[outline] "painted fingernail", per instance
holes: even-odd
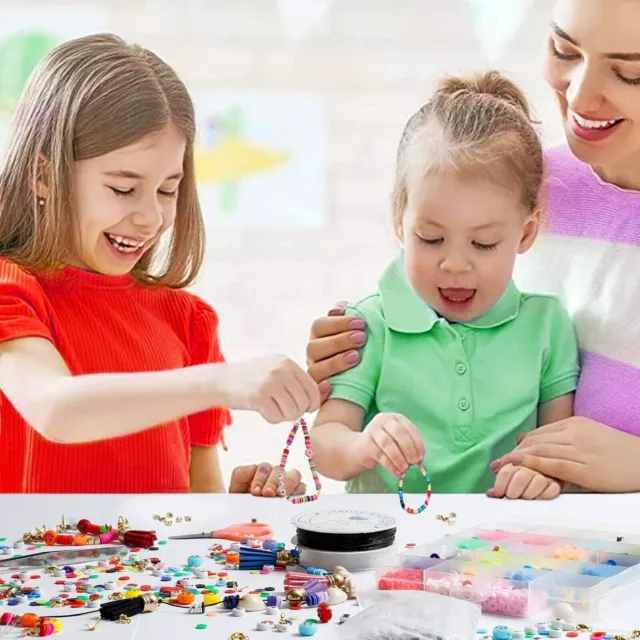
[[[265,475],[269,473],[271,471],[265,466],[261,465],[258,469],[258,472]]]
[[[351,329],[356,330],[361,330],[365,329],[366,324],[365,324],[364,320],[363,320],[359,318],[354,318],[356,319],[351,320],[349,325]]]
[[[366,341],[366,335],[362,332],[356,332],[351,334],[350,338],[352,345],[359,347],[364,345]]]
[[[489,467],[491,471],[497,471],[500,465],[500,460],[494,460],[489,466]]]
[[[345,362],[350,365],[353,365],[358,363],[360,359],[360,355],[356,352],[350,352],[346,354],[345,358]]]

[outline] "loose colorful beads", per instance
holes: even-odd
[[[321,492],[321,483],[313,460],[313,456],[309,431],[305,420],[301,418],[299,421],[294,424],[289,435],[282,455],[280,464],[278,468],[278,492],[282,497],[286,497],[292,504],[300,504],[317,500]],[[304,435],[305,445],[305,455],[307,456],[310,470],[315,484],[316,490],[316,494],[295,497],[286,495],[286,491],[284,485],[284,478],[285,468],[291,446],[299,427],[301,427]]]
[[[407,507],[404,501],[403,486],[404,478],[406,474],[402,475],[399,480],[398,493],[400,503],[402,508],[409,514],[418,515],[424,511],[429,504],[431,496],[431,483],[430,478],[425,470],[423,464],[417,465],[427,484],[427,494],[424,503],[416,510],[410,507]]]

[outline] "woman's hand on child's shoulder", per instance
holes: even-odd
[[[382,413],[375,416],[363,431],[363,437],[359,443],[357,453],[363,466],[368,469],[373,468],[379,464],[398,477],[405,473],[409,467],[423,462],[425,455],[424,443],[417,427],[407,418],[399,414],[391,413]]]
[[[527,468],[506,464],[497,474],[494,487],[487,492],[488,497],[500,498],[534,500],[535,499],[554,499],[562,492],[562,485],[559,481]]]
[[[225,405],[231,409],[257,411],[271,424],[296,420],[306,413],[316,411],[320,404],[320,395],[317,385],[309,375],[292,360],[283,355],[265,357],[240,363],[226,364],[220,382]]]

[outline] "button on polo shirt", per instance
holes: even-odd
[[[521,293],[512,282],[495,306],[483,316],[467,323],[450,323],[423,302],[413,290],[406,277],[403,257],[402,253],[385,271],[379,282],[378,292],[349,307],[349,313],[363,318],[367,324],[368,341],[362,351],[362,362],[353,369],[333,377],[331,398],[347,400],[366,409],[365,427],[378,413],[400,413],[417,425],[424,441],[427,453],[425,463],[435,493],[484,492],[493,485],[494,476],[487,467],[491,461],[513,449],[518,435],[536,428],[539,405],[575,390],[579,374],[576,338],[571,321],[558,300],[551,296]],[[346,487],[349,492],[397,492],[398,479],[380,466],[351,480]],[[419,470],[413,466],[404,478],[404,493],[423,493],[426,487]]]

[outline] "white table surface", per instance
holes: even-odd
[[[279,541],[289,543],[294,531],[291,521],[293,516],[306,511],[337,509],[359,509],[386,513],[396,518],[398,550],[403,552],[406,543],[425,543],[486,522],[519,522],[559,526],[573,526],[640,535],[640,494],[624,495],[565,495],[551,502],[532,502],[492,500],[480,495],[434,495],[429,508],[418,517],[402,512],[396,495],[323,495],[318,502],[295,506],[283,500],[233,495],[156,495],[0,496],[0,537],[8,537],[8,544],[36,526],[56,527],[64,513],[73,523],[84,517],[96,523],[116,524],[118,516],[127,517],[134,529],[156,529],[160,541],[172,535],[216,529],[255,518],[272,526]],[[256,631],[255,626],[262,613],[247,614],[242,618],[233,617],[221,607],[218,617],[191,615],[176,608],[162,606],[158,612],[135,617],[131,625],[123,625],[102,621],[97,633],[110,638],[211,638],[225,640],[236,630],[250,635],[251,639],[275,637],[272,633]],[[198,554],[205,558],[205,567],[215,570],[222,569],[208,558],[209,540],[170,541],[158,551],[137,554],[143,557],[157,556],[173,565],[183,565],[190,554]],[[626,631],[640,628],[640,600],[622,605],[613,619],[604,619],[597,625],[605,630]],[[229,578],[254,588],[272,586],[281,593],[283,574],[254,575],[229,571]],[[337,638],[337,623],[342,613],[356,614],[360,608],[352,600],[334,609],[334,617],[330,623],[318,626],[317,638]],[[64,621],[64,637],[87,637],[86,623],[97,618],[97,613]],[[79,610],[34,608],[27,606],[10,607],[5,605],[0,610],[22,613],[28,611],[54,617]],[[153,512],[192,516],[192,521],[167,527],[152,519]],[[516,629],[523,628],[527,620],[484,616],[481,625],[490,629],[497,624],[506,624]],[[355,575],[359,593],[374,589],[374,572],[362,572]],[[43,578],[40,582],[42,597],[53,597],[60,588],[53,585],[53,579]],[[131,572],[132,583],[157,585],[160,579]],[[452,511],[458,513],[455,527],[436,520],[436,513],[447,514]],[[315,612],[297,611],[300,622]],[[298,637],[297,624],[294,631],[277,637]],[[207,630],[195,630],[197,623],[208,624]],[[6,638],[19,637],[19,631],[13,631]]]

